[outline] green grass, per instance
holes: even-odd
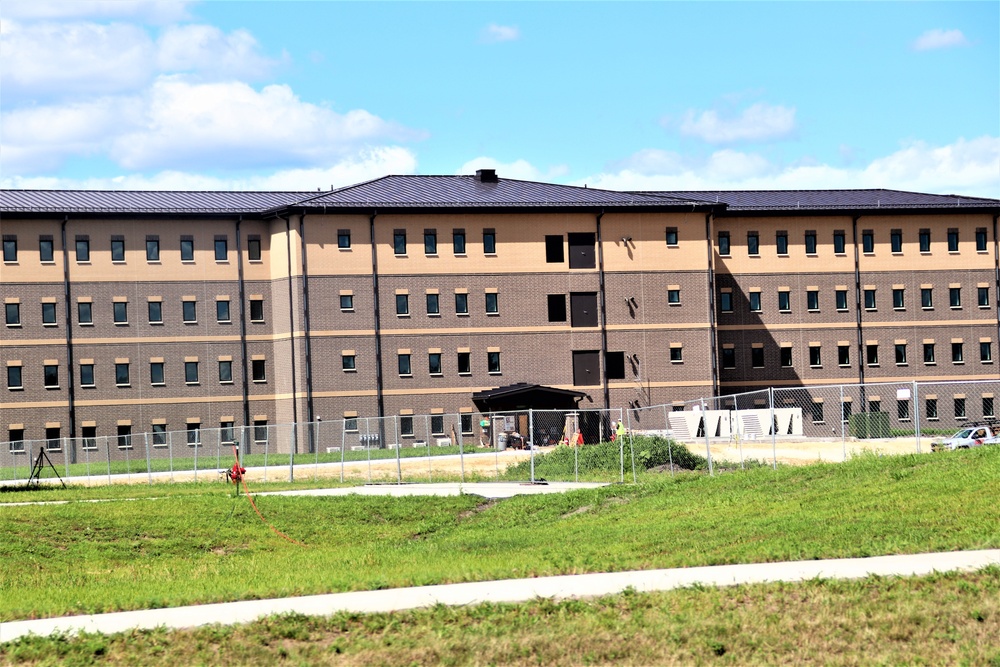
[[[0,620],[415,585],[574,573],[1000,547],[1000,527],[995,503],[1000,481],[1000,447],[961,452],[893,457],[863,456],[844,463],[728,472],[711,478],[702,473],[648,474],[645,483],[547,496],[524,496],[490,504],[475,496],[443,498],[327,497],[264,497],[257,500],[262,513],[280,530],[308,545],[307,549],[283,541],[262,524],[247,503],[224,485],[166,485],[143,487],[144,500],[0,508],[0,591]],[[48,499],[93,497],[94,488],[48,491]],[[121,498],[126,490],[106,488],[107,496]]]

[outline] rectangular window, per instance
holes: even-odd
[[[235,436],[234,421],[220,421],[220,441],[225,444],[235,444]]]
[[[439,375],[443,373],[442,367],[441,354],[439,353],[429,353],[428,358],[428,367],[430,375]]]
[[[406,255],[406,229],[395,229],[393,235],[393,246],[395,255]]]
[[[457,365],[459,375],[467,374],[471,374],[471,352],[457,352]]]
[[[960,342],[954,342],[951,344],[952,352],[952,359],[953,363],[964,363],[964,344]]]
[[[41,262],[54,262],[54,246],[52,236],[41,236],[39,242],[39,254]]]
[[[461,433],[464,435],[471,435],[473,432],[473,419],[471,414],[464,413],[460,415],[460,423]]]
[[[266,382],[266,364],[264,359],[253,359],[251,362],[251,373],[252,381],[258,383]]]
[[[778,231],[776,234],[776,250],[778,255],[788,255],[788,235],[787,231]]]
[[[961,288],[955,287],[949,287],[949,303],[951,308],[961,308]]]
[[[91,387],[95,386],[94,364],[80,364],[80,385],[83,387]]]
[[[356,371],[356,354],[342,354],[342,371]]]
[[[399,353],[397,358],[398,374],[401,376],[408,376],[412,374],[411,363],[411,355],[407,353]]]
[[[869,400],[869,407],[868,412],[881,412],[881,404],[880,400]]]
[[[218,362],[219,380],[220,384],[228,384],[233,382],[232,367],[232,360],[221,360]]]
[[[878,352],[878,348],[877,344],[868,344],[866,347],[866,361],[868,366],[879,366]]]
[[[444,435],[444,419],[443,415],[432,415],[430,420],[431,426],[431,435]]]
[[[117,447],[120,449],[132,449],[132,429],[131,425],[125,425],[119,424],[117,427]]]
[[[842,405],[842,419],[844,423],[849,423],[852,412],[852,403],[848,401],[844,401],[841,405]]]
[[[485,295],[485,305],[486,313],[495,315],[499,313],[498,302],[498,293],[492,292],[487,292]]]
[[[925,253],[930,252],[931,246],[931,233],[929,229],[921,229],[919,232],[919,249],[921,253]]]
[[[115,370],[116,386],[130,386],[130,371],[128,363],[115,363]]]
[[[984,418],[993,419],[997,416],[995,414],[994,397],[984,397],[982,399],[982,413]]]
[[[594,233],[568,233],[569,257],[569,269],[591,269],[596,267],[596,259],[595,248],[596,238]]]
[[[819,311],[819,294],[818,290],[807,290],[807,309],[810,311]]]
[[[836,309],[839,311],[846,311],[848,307],[847,290],[836,290],[835,294],[836,304]]]
[[[922,308],[928,309],[933,308],[933,295],[932,288],[921,288],[921,304]]]
[[[113,308],[114,324],[128,324],[127,306],[128,306],[127,302],[114,302]]]
[[[923,343],[923,359],[925,364],[931,365],[936,363],[935,354],[935,343]]]
[[[400,426],[400,432],[402,436],[414,436],[414,425],[413,416],[400,416],[399,420]]]
[[[980,358],[981,362],[986,363],[992,362],[992,355],[991,342],[983,341],[980,344]]]
[[[227,323],[231,321],[230,316],[230,300],[216,300],[217,320],[220,323]]]
[[[57,324],[56,315],[56,303],[46,302],[41,304],[42,308],[42,321],[43,325],[49,325],[49,326]]]
[[[909,421],[910,417],[909,400],[901,399],[897,399],[897,418],[901,421]]]
[[[344,422],[344,430],[348,432],[358,432],[358,417],[345,417]]]
[[[409,309],[408,294],[395,294],[396,312],[397,316],[409,316]]]
[[[456,255],[466,255],[466,233],[464,229],[453,229],[453,253]]]
[[[113,262],[125,262],[125,244],[124,237],[120,236],[112,236],[111,241],[111,258]]]
[[[564,263],[564,244],[562,235],[546,235],[545,238],[546,263]]]
[[[487,362],[488,372],[491,374],[497,374],[501,373],[501,361],[500,352],[496,351],[491,351],[487,353]]]
[[[681,303],[680,294],[680,289],[667,289],[667,300],[668,304],[673,305],[677,305]]]
[[[958,229],[949,229],[947,233],[948,252],[959,252],[959,234]]]
[[[266,420],[255,420],[253,422],[253,432],[254,442],[257,444],[267,445],[269,438],[269,428]]]
[[[844,230],[835,230],[833,233],[833,238],[834,252],[837,254],[846,254],[846,235]]]
[[[925,413],[926,417],[930,420],[938,420],[937,398],[928,398],[925,402]]]
[[[428,315],[439,315],[440,311],[439,294],[435,293],[426,293],[426,309]]]
[[[496,246],[496,232],[492,229],[484,229],[483,236],[484,254],[496,254],[497,251]]]
[[[977,287],[977,302],[979,307],[989,307],[990,303],[989,294],[989,287]]]
[[[605,370],[606,378],[610,380],[619,379],[625,379],[625,352],[617,351],[606,352],[605,359]]]
[[[186,384],[199,384],[199,373],[198,362],[194,361],[187,361],[184,363],[185,373],[185,380]]]
[[[180,241],[180,246],[181,262],[190,262],[194,261],[194,252],[193,237],[189,236],[181,236]]]
[[[907,348],[906,344],[900,344],[896,343],[894,347],[895,351],[895,361],[896,365],[907,365]]]
[[[214,241],[215,261],[228,261],[228,241],[227,237],[221,236],[217,236]]]
[[[89,236],[77,236],[75,242],[76,262],[90,262],[90,251]]]
[[[195,323],[197,320],[197,302],[188,300],[182,302],[183,321],[186,323]]]
[[[850,366],[850,345],[838,345],[838,365],[843,367]]]
[[[146,236],[146,257],[148,262],[152,262],[159,261],[160,257],[159,238],[158,236]]]
[[[976,247],[977,252],[983,252],[987,250],[987,233],[985,228],[977,228],[975,233]]]
[[[586,293],[570,293],[570,318],[572,327],[598,327],[597,297],[597,293]]]
[[[809,348],[810,366],[815,367],[819,367],[822,365],[821,358],[821,346],[810,346]]]
[[[3,262],[17,262],[17,240],[16,236],[6,235],[3,238]]]
[[[749,310],[752,312],[761,312],[762,308],[761,303],[761,293],[758,291],[753,291],[748,294],[749,302]]]
[[[779,348],[779,358],[780,366],[784,368],[789,368],[793,366],[793,353],[792,355],[793,348],[788,346]]]
[[[721,231],[718,234],[718,251],[721,256],[730,256],[731,252],[730,240],[730,236],[729,232]]]
[[[667,227],[665,231],[665,235],[666,245],[669,247],[673,247],[678,245],[678,229],[675,227]]]
[[[23,453],[25,449],[24,442],[24,428],[10,428],[8,431],[9,451],[13,453]]]
[[[341,294],[340,297],[340,309],[343,311],[354,311],[353,295],[349,294]]]
[[[967,415],[966,414],[966,402],[965,398],[959,398],[955,397],[954,400],[954,415],[956,419],[965,419]]]
[[[150,381],[151,385],[165,385],[164,366],[164,362],[150,362]]]
[[[903,249],[902,242],[902,230],[898,229],[893,229],[890,234],[891,248],[891,253],[902,253]]]
[[[893,308],[899,310],[905,309],[905,298],[904,300],[905,293],[904,289],[899,288],[895,288],[892,290]]]
[[[264,303],[262,299],[251,299],[249,303],[250,307],[250,318],[251,322],[264,322]]]
[[[92,302],[78,302],[78,322],[82,325],[88,325],[93,324],[92,311]]]
[[[747,241],[748,255],[755,256],[759,255],[759,236],[758,232],[752,231],[747,233]]]
[[[163,423],[152,423],[152,443],[154,447],[167,445],[167,425]]]
[[[7,385],[8,389],[23,389],[22,366],[7,366]]]
[[[189,446],[197,446],[201,444],[200,427],[200,423],[188,423],[186,431],[186,441]]]
[[[262,251],[261,240],[259,236],[248,236],[248,261],[260,261],[262,258]]]
[[[811,405],[811,419],[813,423],[824,423],[824,417],[823,402],[813,402]]]
[[[732,292],[721,292],[719,296],[719,306],[721,312],[732,312],[733,308],[732,301]]]
[[[805,248],[806,254],[812,255],[817,253],[817,236],[815,231],[805,231]]]
[[[426,255],[437,255],[437,234],[435,229],[425,229],[424,234],[424,251]]]
[[[20,326],[21,322],[20,313],[20,303],[5,303],[5,320],[7,326]]]
[[[876,289],[864,289],[864,303],[866,310],[876,310]]]
[[[347,249],[351,248],[351,233],[350,229],[338,229],[338,248],[343,249]]]
[[[764,349],[761,347],[753,347],[751,350],[751,366],[754,368],[763,368],[765,363],[764,356]]]
[[[670,347],[670,353],[669,360],[673,363],[683,363],[683,347]]]
[[[862,233],[862,246],[863,252],[869,254],[874,253],[874,234],[873,230],[864,230]]]
[[[148,304],[148,319],[150,324],[160,324],[163,322],[162,315],[162,302],[158,301],[150,301]]]
[[[778,310],[781,312],[791,312],[790,299],[790,292],[786,291],[778,291]]]
[[[736,357],[734,348],[723,348],[721,356],[722,368],[727,369],[736,369]]]
[[[455,294],[455,300],[456,314],[461,315],[466,315],[469,313],[468,302],[468,293],[460,292]]]

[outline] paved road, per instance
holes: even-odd
[[[698,584],[721,586],[782,581],[790,582],[821,578],[861,578],[874,574],[882,576],[910,576],[957,570],[975,570],[991,565],[1000,565],[1000,549],[991,550],[887,556],[865,558],[731,565],[545,577],[525,579],[479,582],[236,602],[173,608],[0,623],[0,643],[10,641],[27,634],[46,635],[58,632],[76,633],[80,631],[112,633],[133,629],[188,628],[211,624],[247,623],[266,615],[294,612],[310,615],[327,615],[342,611],[365,613],[405,610],[438,604],[469,605],[485,602],[524,602],[540,597],[560,599],[600,596],[618,593],[630,587],[638,591],[661,591]]]

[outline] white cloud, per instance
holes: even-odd
[[[790,165],[777,165],[757,154],[725,150],[717,151],[706,159],[690,159],[675,153],[650,149],[637,153],[613,166],[617,170],[579,179],[576,184],[616,190],[680,190],[882,188],[1000,198],[1000,137],[985,136],[969,140],[961,139],[946,146],[931,146],[923,142],[914,142],[893,153],[856,168],[849,168],[806,162]]]
[[[957,29],[946,30],[940,29],[932,29],[925,32],[912,43],[913,50],[922,51],[956,47],[969,45],[969,42],[962,32]]]
[[[481,32],[481,41],[488,43],[497,43],[511,41],[517,41],[520,37],[520,30],[515,26],[506,26],[495,24],[490,24]]]
[[[158,39],[157,65],[160,72],[201,72],[219,77],[230,76],[254,79],[269,71],[275,62],[261,55],[258,50],[258,41],[246,30],[236,30],[228,34],[213,26],[205,25],[170,26]]]
[[[686,112],[680,124],[680,134],[695,137],[714,144],[718,144],[751,141],[770,141],[791,136],[795,130],[795,109],[783,106],[774,106],[763,103],[757,103],[743,110],[737,118],[723,118],[715,109],[696,113],[693,109]]]
[[[543,171],[525,160],[521,159],[508,163],[503,163],[498,160],[484,156],[471,159],[454,172],[458,175],[472,175],[479,169],[495,169],[499,177],[511,179],[533,181],[550,181],[569,174],[569,167],[565,165],[554,165],[547,170]]]
[[[147,21],[160,24],[187,19],[189,15],[187,9],[192,2],[184,0],[4,0],[1,13],[6,19],[15,18],[53,20],[92,18],[96,19],[125,18]]]

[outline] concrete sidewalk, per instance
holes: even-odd
[[[643,591],[664,591],[698,584],[720,586],[772,582],[793,582],[819,578],[854,579],[871,575],[890,576],[909,576],[959,570],[976,570],[991,565],[1000,565],[1000,549],[991,550],[885,556],[866,558],[747,564],[559,576],[430,586],[227,603],[0,623],[0,644],[28,634],[47,635],[58,632],[73,633],[83,631],[109,634],[133,629],[188,628],[212,624],[246,623],[267,615],[294,612],[309,615],[328,615],[341,611],[365,613],[397,611],[436,605],[471,605],[486,602],[523,602],[538,598],[583,598],[619,593],[628,588]]]

